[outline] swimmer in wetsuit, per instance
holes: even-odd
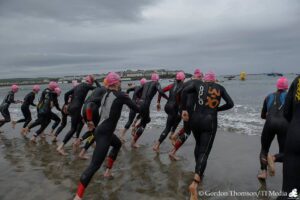
[[[62,155],[66,155],[68,154],[64,151],[64,147],[67,143],[73,136],[76,131],[76,138],[79,139],[80,132],[84,124],[83,125],[83,120],[81,114],[81,110],[87,95],[90,90],[93,90],[97,87],[93,86],[94,81],[98,87],[101,87],[99,83],[95,80],[93,76],[90,75],[86,77],[86,82],[88,83],[82,83],[78,85],[77,86],[66,93],[64,99],[66,105],[71,95],[72,99],[68,106],[68,112],[71,118],[71,127],[69,131],[66,135],[62,143],[57,149],[58,153]]]
[[[14,99],[14,94],[18,92],[19,88],[17,85],[12,85],[11,87],[11,91],[9,91],[5,98],[0,106],[0,111],[2,115],[5,118],[0,120],[0,127],[1,127],[6,123],[11,121],[11,119],[9,111],[9,106],[13,103],[18,104],[16,103],[21,103],[21,101],[17,100]],[[0,132],[3,132],[1,129]]]
[[[300,77],[298,75],[292,83],[286,97],[284,109],[284,116],[289,121],[289,125],[286,137],[286,143],[284,152],[283,167],[283,180],[282,191],[288,194],[295,190],[299,192],[300,190],[300,150],[299,146],[300,142],[300,87]],[[288,196],[281,197],[277,199],[289,199]]]
[[[287,92],[286,91],[288,88],[288,80],[284,77],[280,77],[277,82],[277,91],[267,96],[264,101],[262,110],[261,114],[261,118],[266,120],[261,137],[261,148],[260,157],[261,171],[258,176],[258,179],[266,180],[267,176],[267,168],[269,171],[269,175],[274,177],[275,173],[275,167],[274,162],[282,162],[286,137],[287,127],[288,129],[288,124],[287,120],[283,117],[284,104]],[[279,146],[279,154],[274,155],[268,155],[270,146],[276,134]]]
[[[169,85],[162,90],[165,92],[169,91],[169,97],[167,102],[165,106],[165,111],[168,115],[165,129],[163,131],[160,136],[159,140],[156,143],[153,148],[154,151],[158,153],[159,152],[159,148],[161,144],[165,139],[168,135],[170,131],[172,137],[175,132],[177,127],[181,120],[181,104],[180,100],[185,78],[185,76],[184,72],[178,72],[176,75],[176,79],[174,83]],[[160,104],[160,101],[161,97],[159,94],[158,99],[158,104]]]
[[[24,122],[23,127],[21,131],[21,134],[23,134],[27,125],[31,122],[32,118],[31,114],[30,109],[29,110],[30,105],[36,107],[36,104],[34,104],[34,100],[36,95],[40,90],[40,86],[38,85],[34,85],[32,91],[25,96],[21,107],[22,115],[23,113],[24,118],[17,121],[12,121],[12,125],[13,129],[15,128],[16,124]]]
[[[54,135],[53,136],[52,142],[56,142],[57,140],[58,135],[60,134],[62,130],[66,127],[67,123],[67,118],[69,115],[67,110],[67,106],[71,101],[72,97],[70,94],[67,104],[64,104],[61,110],[61,121],[60,125],[57,129]],[[76,87],[79,83],[78,84],[77,80],[73,80],[72,83],[73,88]],[[53,130],[52,133],[53,135]]]
[[[176,133],[172,138],[171,136],[172,143],[174,146],[174,147],[169,154],[170,159],[173,160],[179,160],[179,159],[176,155],[177,150],[183,145],[188,138],[191,133],[190,122],[183,121],[183,129],[182,127],[178,133]],[[195,106],[196,98],[197,98],[195,94],[188,94],[187,97],[186,109],[189,114],[190,117],[192,117],[192,114]],[[203,74],[200,69],[196,69],[192,78],[192,79],[184,83],[183,88],[184,90],[184,88],[189,86],[189,84],[192,84],[192,80],[202,80]]]
[[[101,103],[100,116],[100,121],[95,131],[95,135],[96,145],[93,155],[92,160],[90,164],[81,176],[79,185],[74,200],[80,200],[83,198],[84,192],[89,183],[93,176],[101,166],[105,159],[109,150],[109,146],[114,146],[113,147],[109,154],[108,159],[107,169],[105,173],[106,177],[110,174],[110,170],[115,160],[120,149],[122,144],[118,137],[114,133],[118,122],[121,115],[123,105],[127,105],[129,108],[139,112],[139,109],[135,103],[131,100],[127,94],[120,91],[120,78],[117,74],[112,72],[107,75],[108,88],[102,99]]]
[[[140,86],[137,86],[127,89],[126,93],[128,94],[133,91],[134,92],[132,98],[133,101],[138,105],[139,105],[141,96],[142,89],[141,91],[142,86],[148,81],[144,78],[143,77],[140,81]],[[124,128],[120,134],[120,138],[123,143],[125,142],[125,135],[128,130],[132,124],[135,125],[134,121],[136,117],[136,112],[134,110],[130,110],[129,117],[128,121],[127,122],[124,127]]]
[[[197,200],[198,198],[197,188],[203,176],[206,166],[208,157],[210,153],[214,140],[217,130],[217,124],[218,126],[217,118],[218,112],[227,110],[232,108],[234,104],[232,100],[226,91],[224,87],[216,83],[216,75],[212,72],[208,72],[205,76],[205,83],[199,80],[193,80],[193,83],[188,86],[183,90],[182,95],[182,117],[184,121],[190,121],[191,128],[196,141],[196,145],[194,153],[196,162],[195,173],[193,183],[189,186],[189,190],[191,194],[191,200]],[[195,108],[193,114],[191,118],[189,118],[189,114],[186,108],[187,104],[187,94],[195,94],[197,97],[195,104]],[[225,100],[225,105],[219,106],[221,102],[221,98]]]
[[[102,99],[104,94],[107,92],[105,87],[97,87],[88,98],[85,103],[83,107],[82,114],[84,120],[87,125],[89,130],[80,138],[80,142],[86,139],[88,140],[82,149],[79,155],[79,158],[83,159],[87,159],[89,158],[85,155],[90,146],[95,142],[95,138],[94,134],[95,128],[98,124],[100,119],[99,112],[99,107],[100,109]]]
[[[141,119],[140,123],[136,126],[136,130],[132,139],[131,144],[132,147],[136,148],[140,147],[136,143],[140,136],[141,136],[145,129],[147,124],[151,121],[150,116],[150,108],[151,102],[153,98],[156,94],[157,92],[163,96],[164,98],[168,99],[167,95],[162,91],[159,81],[159,76],[157,73],[153,73],[151,77],[151,81],[146,83],[140,90],[141,90],[142,94],[140,100],[140,107],[141,111],[140,113]],[[156,108],[160,109],[160,105],[158,103]]]
[[[37,130],[31,139],[31,141],[35,143],[38,136],[43,133],[51,121],[51,120],[55,120],[57,122],[53,125],[57,126],[60,122],[60,118],[54,113],[52,111],[53,106],[55,106],[57,110],[61,111],[60,110],[57,97],[60,95],[61,91],[56,82],[57,86],[55,87],[54,81],[53,86],[50,82],[48,89],[47,87],[42,93],[38,106],[38,119],[33,123],[29,125],[26,129],[26,134],[34,127],[40,125],[40,129]],[[42,135],[42,137],[46,137],[44,136]]]

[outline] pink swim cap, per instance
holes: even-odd
[[[40,91],[40,86],[38,85],[34,85],[33,87],[33,91],[37,93]]]
[[[18,85],[14,84],[11,86],[12,93],[13,92],[14,93],[18,92],[19,88]]]
[[[72,86],[75,87],[80,84],[78,82],[77,80],[76,80],[72,80]]]
[[[151,80],[154,81],[159,81],[159,75],[157,73],[153,73],[151,76]]]
[[[107,85],[110,86],[114,85],[120,82],[120,77],[117,73],[113,72],[110,72],[106,77]]]
[[[56,87],[55,90],[54,90],[57,95],[60,96],[61,92],[61,89],[58,87]]]
[[[54,81],[52,81],[48,84],[48,88],[53,91],[56,90],[54,89],[58,87],[58,83]]]
[[[206,73],[204,77],[204,80],[208,82],[215,82],[216,80],[216,74],[214,72],[210,71]]]
[[[140,84],[143,85],[148,81],[144,78],[143,77],[140,81]]]
[[[203,76],[203,74],[200,69],[195,69],[194,73],[194,77],[198,78],[202,78]]]
[[[87,83],[92,85],[94,81],[94,76],[93,75],[89,75],[85,77],[85,80]]]
[[[277,81],[277,85],[276,83],[277,89],[281,90],[285,90],[288,89],[289,84],[288,83],[288,79],[285,77],[280,77]]]
[[[176,76],[176,80],[183,81],[185,78],[185,73],[181,71],[177,73]]]

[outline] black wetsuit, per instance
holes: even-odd
[[[177,150],[183,145],[190,135],[192,131],[191,130],[190,123],[185,121],[183,123],[184,127],[179,131],[178,135],[178,139],[175,144],[174,146],[176,149]],[[195,104],[197,97],[195,94],[191,93],[189,94],[187,94],[187,102],[186,109],[189,114],[190,119],[192,117],[195,105]],[[189,80],[183,84],[183,89],[187,87],[188,87],[191,83],[192,85],[194,80]]]
[[[127,105],[131,109],[133,109],[137,112],[139,112],[139,108],[137,106],[128,96],[128,95],[122,92],[107,90],[103,97],[101,102],[100,115],[100,121],[95,131],[96,146],[94,151],[90,165],[86,169],[81,176],[79,186],[77,192],[78,197],[82,197],[85,189],[96,172],[101,166],[109,150],[109,146],[114,146],[113,147],[109,154],[108,163],[108,168],[111,168],[113,162],[116,158],[120,148],[122,144],[120,140],[114,133],[116,127],[119,119],[121,115],[123,104]]]
[[[299,195],[300,187],[300,145],[299,147],[300,141],[300,76],[298,76],[291,85],[289,90],[285,101],[284,114],[285,118],[290,122],[287,133],[285,149],[284,153],[283,172],[283,184],[282,188],[283,192],[290,193],[292,190],[297,189]],[[280,199],[288,199],[286,196]]]
[[[53,91],[48,88],[47,88],[42,92],[37,108],[38,118],[31,124],[30,124],[28,128],[31,129],[36,126],[40,125],[40,128],[35,132],[34,136],[36,137],[42,133],[47,127],[51,121],[52,117],[54,120],[55,116],[52,114],[54,114],[51,110],[53,106],[57,104],[57,94]]]
[[[32,118],[31,113],[29,108],[30,106],[31,105],[35,107],[36,107],[36,104],[34,104],[35,94],[34,92],[31,92],[27,94],[24,98],[23,105],[22,103],[21,110],[23,114],[24,118],[17,121],[16,123],[19,123],[24,122],[23,128],[27,127],[27,125],[31,122]]]
[[[159,140],[158,140],[160,144],[165,140],[170,131],[175,132],[177,127],[181,120],[181,106],[180,108],[181,103],[180,101],[182,89],[183,89],[183,82],[181,81],[174,81],[176,82],[170,85],[169,85],[162,90],[165,92],[169,91],[169,97],[167,102],[165,106],[165,111],[168,115],[166,124],[165,128],[161,134]],[[160,94],[158,98],[158,103],[160,103]]]
[[[86,101],[83,107],[82,111],[82,115],[85,122],[87,122],[92,121],[95,127],[97,127],[98,124],[100,119],[99,113],[99,109],[101,105],[101,103],[103,96],[106,92],[106,88],[103,87],[99,88],[100,87],[96,88]],[[81,141],[82,140],[88,139],[84,147],[85,150],[89,150],[88,149],[95,141],[94,133],[95,129],[94,130],[88,131],[81,137]]]
[[[55,133],[55,137],[57,137],[66,126],[67,124],[67,120],[68,114],[64,112],[64,107],[67,105],[65,104],[64,104],[61,110],[61,114],[62,118],[61,116],[61,121],[60,125],[57,129]]]
[[[137,128],[138,128],[134,137],[134,141],[137,141],[138,139],[142,134],[143,133],[146,126],[151,120],[150,117],[150,107],[152,99],[153,99],[157,92],[163,96],[164,98],[168,99],[168,98],[164,93],[161,88],[161,86],[159,82],[154,81],[150,81],[150,82],[145,83],[141,89],[140,89],[142,94],[141,97],[140,101],[141,105],[140,110],[141,121]]]
[[[265,98],[261,114],[261,118],[266,120],[261,137],[261,149],[260,156],[261,170],[267,170],[267,158],[270,146],[276,134],[279,146],[279,154],[275,154],[275,162],[282,162],[282,159],[284,151],[284,147],[286,138],[286,134],[288,126],[288,122],[283,115],[284,104],[287,92],[283,91],[278,91],[269,95]]]
[[[134,87],[127,89],[126,93],[128,94],[133,91],[134,92],[132,97],[132,101],[134,102],[138,105],[140,104],[139,100],[141,97],[141,93],[142,89],[141,91],[142,86],[138,86]],[[136,112],[135,111],[131,109],[129,114],[129,118],[125,126],[124,127],[125,129],[129,129],[133,122],[136,116]]]
[[[70,96],[72,95],[72,99],[68,107],[68,111],[71,118],[71,128],[64,138],[63,143],[66,144],[73,136],[76,131],[76,137],[79,138],[80,132],[83,126],[83,123],[81,114],[81,110],[87,95],[90,90],[93,90],[97,87],[88,84],[86,83],[81,83],[66,93],[65,94],[64,101],[65,99],[65,104],[67,104]],[[100,88],[100,84],[96,81],[95,82]]]
[[[197,95],[197,98],[194,111],[190,121],[191,128],[196,141],[196,145],[194,153],[196,162],[195,173],[202,177],[206,167],[208,157],[210,153],[214,140],[217,129],[217,116],[218,112],[226,110],[231,109],[234,105],[233,101],[227,93],[224,87],[216,83],[204,83],[199,80],[194,80],[191,84],[184,89],[182,93],[182,102],[183,110],[186,110],[187,100],[187,95],[190,93]],[[222,98],[226,103],[219,107]]]
[[[16,103],[16,101],[14,99],[14,93],[13,91],[9,91],[7,95],[4,99],[1,105],[0,106],[0,111],[4,118],[4,119],[0,121],[0,127],[1,127],[6,123],[11,121],[11,119],[9,111],[9,107],[11,103]]]
[[[58,125],[60,124],[61,120],[58,116],[58,115],[52,112],[52,111],[51,109],[50,118],[50,119],[54,121],[54,124],[52,126],[52,130],[55,130]],[[59,105],[58,100],[58,96],[55,92],[53,95],[53,104],[56,108],[58,111],[62,112],[62,111]]]

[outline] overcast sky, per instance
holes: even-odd
[[[163,68],[170,69],[183,69],[189,72],[198,67],[205,71],[211,69],[220,74],[236,74],[243,70],[250,73],[275,71],[282,72],[300,72],[300,0],[294,0],[62,0],[0,0],[0,78],[48,76],[56,76],[106,72],[114,70]]]

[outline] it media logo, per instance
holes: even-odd
[[[298,199],[299,196],[298,193],[297,189],[293,189],[292,192],[290,192],[288,196],[290,200],[291,199]]]

